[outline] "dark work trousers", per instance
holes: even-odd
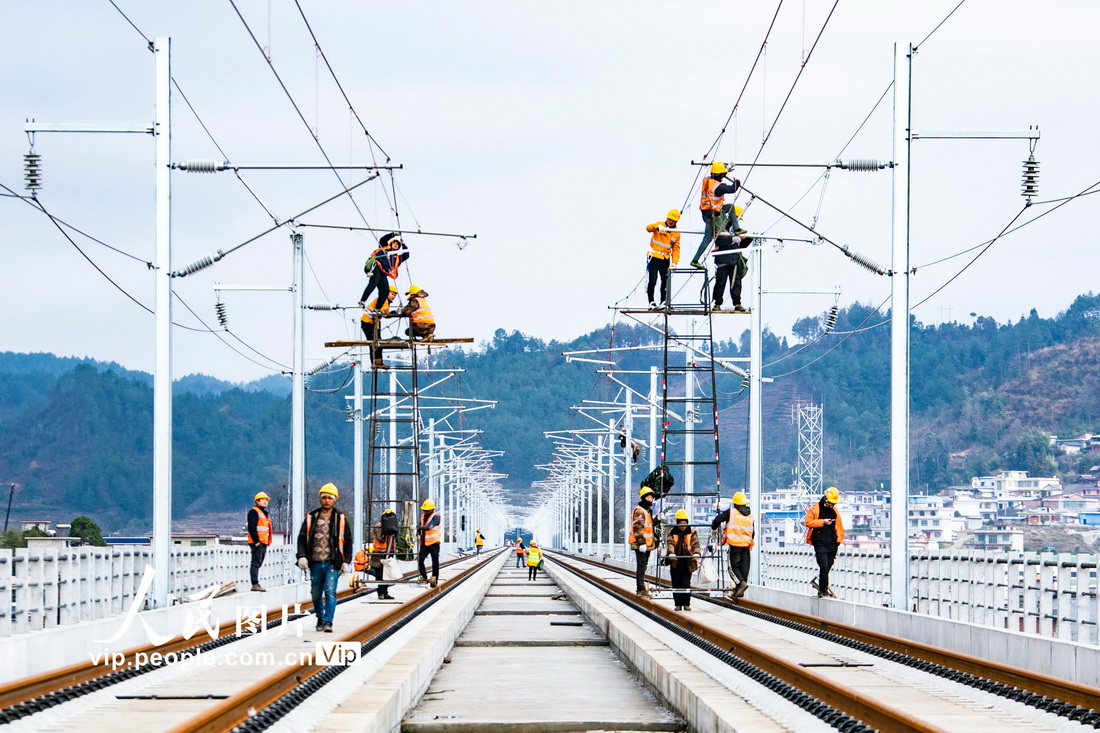
[[[379,267],[375,266],[370,272],[367,285],[360,299],[363,304],[369,304],[371,292],[376,291],[379,302],[384,302],[388,296],[389,290],[389,286],[385,272]]]
[[[735,582],[748,582],[748,578],[751,566],[751,548],[747,547],[733,546],[729,546],[729,563],[730,571],[736,578]]]
[[[650,555],[650,551],[635,550],[636,562],[636,587],[638,594],[644,590],[644,578]]]
[[[690,589],[691,569],[691,560],[681,558],[676,561],[676,564],[670,567],[670,577],[673,589]],[[691,597],[689,592],[673,592],[674,606],[689,606]]]
[[[516,567],[518,568],[523,566],[525,559],[525,553],[516,553]]]
[[[528,565],[528,580],[531,581],[536,580],[537,577],[538,565]]]
[[[819,568],[819,574],[818,585],[819,593],[824,593],[829,587],[829,574],[835,560],[838,550],[838,544],[832,543],[818,544],[814,543],[814,549],[816,558]]]
[[[650,256],[647,265],[648,278],[647,293],[650,303],[668,303],[668,274],[670,266],[670,260]],[[658,276],[660,279],[660,290],[661,296],[659,300],[655,298],[655,287]]]
[[[439,574],[439,561],[440,543],[434,543],[436,544],[426,545],[421,544],[418,555],[418,568],[420,577],[427,578],[428,576],[426,570],[425,559],[430,555],[432,563],[432,577],[438,578]]]
[[[729,283],[731,301],[734,306],[741,305],[742,282],[743,278],[740,274],[740,270],[736,264],[727,265],[723,264],[717,267],[715,275],[715,282],[713,294],[713,300],[716,307],[722,304],[724,299],[723,292],[727,283]]]
[[[369,320],[361,320],[361,327],[366,341],[373,341],[375,333],[375,327],[373,319]],[[381,349],[377,349],[371,346],[371,358],[374,363],[381,359]]]
[[[252,584],[255,585],[259,584],[259,570],[263,563],[266,556],[267,545],[262,543],[250,544],[251,552],[250,579]]]
[[[369,575],[380,581],[384,579],[383,574],[383,568],[376,568],[372,567],[368,569]],[[392,586],[388,585],[380,585],[377,588],[377,597],[384,598],[388,595],[388,589]]]

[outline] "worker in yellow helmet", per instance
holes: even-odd
[[[475,547],[476,549],[475,554],[480,556],[480,554],[485,542],[485,539],[480,529],[475,529]]]
[[[535,540],[533,538],[527,551],[527,555],[526,564],[528,568],[528,581],[536,580],[538,570],[541,566],[542,562],[542,552]]]
[[[272,543],[272,524],[268,510],[269,497],[266,493],[261,491],[254,496],[254,506],[249,509],[246,520],[247,537],[251,552],[250,576],[251,584],[251,591],[266,592],[259,582],[259,570],[266,556],[267,547]]]
[[[364,267],[364,271],[369,277],[368,283],[359,300],[360,306],[365,306],[372,292],[376,292],[376,298],[381,298],[386,291],[387,285],[387,279],[396,280],[398,276],[400,265],[410,257],[408,251],[398,232],[393,232],[383,235],[379,240],[379,247],[373,250]]]
[[[352,554],[346,516],[334,507],[339,496],[338,488],[332,483],[327,483],[318,490],[320,508],[308,512],[298,534],[297,547],[298,568],[310,572],[313,605],[317,619],[317,630],[331,633],[336,604],[338,577],[351,571]]]
[[[361,328],[367,341],[373,341],[376,333],[380,326],[380,318],[390,313],[390,305],[398,293],[398,288],[391,284],[388,288],[387,297],[379,302],[380,297],[372,300],[366,305],[361,320]],[[379,369],[384,369],[388,368],[381,358],[381,349],[377,349],[371,346],[371,356],[374,368]]]
[[[729,593],[733,597],[742,597],[748,588],[748,579],[751,566],[751,550],[754,545],[755,526],[747,497],[743,492],[738,491],[734,495],[730,506],[717,514],[711,524],[712,532],[717,531],[720,525],[725,524],[723,535],[723,543],[729,546],[729,571],[734,584]]]
[[[421,515],[420,522],[417,528],[419,539],[418,566],[420,581],[425,582],[428,578],[426,570],[425,559],[430,556],[432,561],[432,574],[429,585],[434,588],[438,585],[439,569],[439,555],[442,538],[441,516],[436,513],[436,503],[431,499],[426,499],[421,506]]]
[[[407,303],[398,315],[410,318],[410,327],[405,333],[421,340],[432,340],[436,329],[436,322],[427,301],[428,292],[413,284],[406,293]]]
[[[628,537],[628,542],[635,553],[636,565],[636,591],[639,596],[649,596],[644,579],[651,551],[657,547],[657,541],[655,537],[652,507],[655,496],[653,489],[647,486],[642,486],[639,493],[639,503],[633,508],[631,530]]]
[[[753,237],[746,235],[735,236],[728,229],[724,229],[715,237],[713,254],[716,266],[713,296],[713,310],[722,310],[723,292],[728,284],[734,312],[744,313],[748,312],[741,304],[742,282],[748,268],[748,263],[742,251],[751,244]],[[737,217],[741,216],[743,210],[739,207],[733,207]]]
[[[740,180],[731,177],[728,182],[723,183],[729,172],[725,164],[719,161],[712,164],[710,168],[710,175],[703,180],[701,192],[700,209],[705,225],[703,239],[696,252],[691,263],[692,267],[703,268],[702,260],[708,245],[717,232],[728,227],[736,236],[745,233],[741,228],[733,206],[724,202],[725,193],[734,194],[740,187]]]
[[[681,217],[680,210],[673,209],[668,212],[664,223],[656,222],[647,226],[646,231],[651,233],[650,246],[647,262],[648,283],[647,292],[650,309],[657,309],[657,302],[654,290],[657,279],[660,278],[661,303],[667,305],[669,301],[668,280],[669,266],[678,264],[680,253],[680,233],[675,230]]]
[[[673,593],[675,611],[690,611],[690,582],[692,574],[698,569],[701,556],[700,542],[697,531],[691,527],[688,512],[684,509],[680,509],[674,514],[675,523],[669,530],[666,540],[666,555],[669,561],[671,586],[682,591]]]
[[[842,518],[836,507],[840,500],[840,495],[837,487],[828,487],[820,500],[809,507],[804,518],[804,523],[807,528],[806,542],[814,547],[815,557],[820,570],[816,583],[819,598],[836,596],[829,583],[829,574],[835,560],[839,546],[843,541],[845,536]]]

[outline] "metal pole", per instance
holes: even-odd
[[[631,452],[630,456],[624,458],[624,494],[623,513],[630,512],[630,497],[632,482],[633,448],[632,415],[632,392],[626,391],[626,411],[625,428],[627,439],[627,449]],[[610,541],[615,542],[614,534]],[[625,542],[626,537],[624,533],[623,541]],[[654,409],[651,405],[651,410]]]
[[[8,504],[5,519],[4,530],[5,534],[8,530],[10,516],[10,512],[12,503],[13,495],[16,484],[12,483],[10,486],[9,495],[9,500]]]
[[[891,604],[895,609],[910,610],[908,533],[907,519],[909,474],[909,250],[910,158],[912,46],[907,44],[904,56],[895,43],[894,96],[894,144],[893,193],[891,332],[891,515]]]
[[[353,493],[354,499],[353,548],[357,549],[364,546],[364,530],[365,526],[364,507],[363,440],[363,376],[361,358],[355,360],[353,367],[354,373],[353,428],[354,445],[353,450]]]
[[[389,416],[389,445],[397,446],[397,405],[398,397],[397,390],[398,382],[396,372],[391,370],[389,376],[389,386],[390,392],[388,412]],[[397,491],[398,451],[390,446],[387,450],[388,490],[388,506],[396,511]],[[414,493],[413,500],[417,499]]]
[[[763,250],[759,249],[751,255],[754,266],[754,279],[752,293],[750,348],[749,443],[748,459],[749,471],[750,510],[757,526],[757,537],[761,537],[762,475],[761,469],[762,457],[762,308],[763,281],[762,270]],[[749,583],[760,584],[762,562],[757,561],[750,564]]]
[[[293,306],[293,326],[291,460],[292,533],[303,524],[305,514],[305,436],[304,413],[305,409],[304,360],[304,236],[296,232],[291,235],[293,254],[292,276]]]
[[[683,504],[690,517],[693,517],[693,500],[695,473],[695,467],[693,463],[695,456],[695,435],[691,432],[698,421],[698,404],[692,401],[694,397],[694,374],[692,370],[693,354],[685,349],[685,364],[687,368],[685,372],[685,426],[688,431],[684,436],[684,458],[685,462],[683,478],[684,482],[683,491],[686,495]],[[696,335],[697,325],[696,320],[692,317],[690,326],[692,336]]]
[[[650,366],[650,387],[649,398],[650,420],[648,460],[648,466],[650,473],[656,468],[657,454],[658,413],[657,411],[658,389],[657,366]],[[630,507],[629,496],[627,506]]]
[[[155,355],[154,380],[153,563],[155,571],[152,604],[156,608],[168,607],[171,566],[172,440],[172,361],[171,204],[171,89],[170,38],[161,37],[154,41],[155,67],[155,196],[156,206],[155,263]]]
[[[598,469],[594,474],[595,486],[594,494],[596,503],[595,512],[595,531],[594,536],[595,544],[598,548],[603,541],[603,504],[602,497],[604,482],[601,477]],[[597,467],[603,464],[603,454],[602,450],[597,450]],[[611,436],[609,432],[607,439],[607,446],[609,454],[611,450]],[[604,441],[602,436],[598,436],[598,445],[602,446]],[[613,419],[610,426],[608,430],[613,430]]]
[[[609,443],[608,464],[607,497],[608,504],[606,528],[606,547],[601,550],[601,554],[610,554],[610,549],[614,541],[614,522],[615,464],[613,420],[609,420]],[[627,445],[629,449],[629,439]]]

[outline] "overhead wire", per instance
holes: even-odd
[[[178,292],[173,291],[173,295],[206,329],[189,329],[209,333],[214,335],[227,347],[248,361],[266,370],[276,372],[289,368],[255,349],[227,329],[225,330],[247,348],[278,367],[278,369],[274,369],[253,359],[236,348],[222,337],[221,330],[210,327],[182,297]]]

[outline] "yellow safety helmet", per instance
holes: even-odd
[[[732,499],[732,503],[735,505],[746,505],[749,503],[747,498],[744,493],[739,491],[735,493]]]
[[[394,284],[390,284],[389,287],[389,291],[393,293],[397,293],[399,292],[399,288]]]
[[[383,514],[393,514],[394,512],[394,510],[390,508],[386,508],[383,512]]]
[[[653,494],[654,493],[653,489],[647,486],[642,486],[639,493],[639,499],[649,494]]]
[[[266,493],[261,491],[261,492],[257,493],[254,498],[254,502],[263,499],[271,499]]]
[[[319,495],[328,494],[332,495],[335,498],[339,499],[339,493],[337,487],[332,483],[327,483],[320,488],[318,492]]]
[[[671,209],[667,214],[665,218],[674,221],[679,221],[681,217],[681,212],[675,209]]]
[[[689,516],[685,509],[678,509],[675,514],[675,520],[689,520]]]
[[[724,174],[728,172],[726,165],[720,161],[715,161],[710,167],[710,173],[713,175],[720,174]]]
[[[839,491],[836,487],[829,487],[825,490],[824,495],[827,501],[834,504],[839,503],[840,496]]]
[[[433,511],[436,507],[434,501],[431,499],[427,499],[422,503],[421,508],[422,511]]]
[[[529,543],[529,545],[533,547],[537,547],[537,543],[533,538]]]
[[[734,211],[737,217],[739,218],[743,215],[744,211],[742,207],[736,206],[734,206]]]
[[[418,286],[414,285],[410,285],[406,295],[414,295],[419,294],[423,290]]]

